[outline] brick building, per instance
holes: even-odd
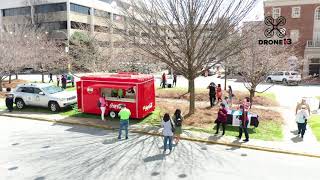
[[[294,43],[298,43],[299,45],[297,49],[297,58],[303,60],[303,75],[305,76],[309,75],[320,74],[320,0],[264,0],[264,8],[265,16],[272,16],[275,18],[282,16],[286,18],[286,24],[284,27],[286,28],[287,36],[291,38]]]

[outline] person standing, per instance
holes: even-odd
[[[225,104],[221,103],[220,106],[217,117],[216,121],[217,127],[216,133],[214,134],[218,134],[220,125],[221,123],[223,131],[222,135],[226,134],[225,133],[225,129],[227,121],[227,111],[225,107]]]
[[[162,75],[162,80],[161,85],[162,83],[162,88],[165,88],[166,84],[166,74],[164,72]]]
[[[62,75],[61,78],[62,88],[65,89],[66,89],[67,84],[66,86],[67,83],[67,80],[65,75]]]
[[[231,86],[229,84],[228,88],[228,92],[229,104],[231,108],[232,106],[232,101],[234,96],[233,91]]]
[[[11,95],[11,88],[9,87],[7,88],[6,89],[6,95],[5,93],[6,97],[5,102],[7,108],[9,112],[12,112],[13,111],[14,97],[12,93]]]
[[[222,101],[222,105],[223,103],[225,107],[227,109],[229,109],[229,99],[226,95]]]
[[[180,137],[182,133],[182,124],[184,119],[182,115],[181,116],[181,111],[180,109],[176,109],[176,110],[172,118],[173,121],[175,126],[175,143],[178,144],[180,140]]]
[[[71,82],[73,88],[74,86],[74,77],[75,76],[71,75]]]
[[[218,84],[217,91],[216,89],[217,93],[216,91],[217,98],[217,101],[220,102],[222,102],[222,91],[221,84]]]
[[[49,73],[49,83],[53,82],[53,74],[51,73]]]
[[[210,107],[213,107],[215,105],[216,97],[216,90],[215,85],[212,81],[207,88],[208,90],[209,88],[209,95]]]
[[[171,154],[172,148],[173,131],[173,125],[171,121],[170,116],[168,113],[165,113],[162,121],[161,125],[163,128],[164,144],[164,149],[163,153],[166,153],[167,147],[168,145],[169,147],[168,146],[169,149]]]
[[[176,86],[177,80],[177,75],[178,74],[174,73],[173,78],[173,86],[177,87]]]
[[[128,139],[128,133],[129,119],[131,115],[131,113],[129,109],[128,110],[124,104],[123,104],[119,106],[121,107],[121,109],[119,113],[118,114],[119,118],[120,116],[120,125],[118,138],[120,141],[121,137],[122,131],[124,128],[126,135],[126,139]]]
[[[305,132],[306,128],[307,120],[309,117],[308,111],[307,110],[307,106],[303,105],[302,105],[300,110],[297,112],[296,116],[296,120],[298,127],[298,135],[302,134],[301,135],[302,140],[303,139]]]
[[[101,96],[100,96],[98,101],[100,102],[98,102],[101,112],[101,120],[104,121],[105,119],[106,109],[108,105],[106,101],[104,93],[102,93]]]
[[[57,85],[59,88],[60,84],[60,79],[59,75],[56,76],[57,81]]]
[[[241,109],[242,113],[239,129],[239,134],[238,138],[241,139],[243,132],[245,133],[245,138],[244,142],[248,142],[249,140],[249,136],[247,127],[248,127],[249,120],[248,119],[248,112],[250,108],[251,105],[249,97],[246,97],[243,101],[242,105],[240,107],[240,111]]]

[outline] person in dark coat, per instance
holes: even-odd
[[[216,88],[215,83],[211,82],[209,86],[206,88],[209,89],[209,97],[210,105],[212,108],[215,104],[216,98]]]
[[[176,86],[177,80],[177,75],[178,74],[174,73],[173,78],[173,86],[177,87]]]
[[[165,88],[166,84],[166,74],[164,73],[163,72],[161,82],[162,88]]]
[[[221,123],[223,131],[222,135],[226,134],[225,133],[225,129],[227,121],[227,111],[225,107],[225,104],[221,103],[220,106],[220,108],[218,112],[218,116],[216,120],[217,128],[216,133],[214,134],[218,134],[220,125]]]
[[[61,78],[62,88],[65,89],[66,89],[67,80],[65,75],[62,75]]]
[[[9,112],[12,112],[13,111],[14,97],[12,93],[11,95],[11,88],[7,88],[6,91],[6,98],[5,100],[6,106]]]
[[[53,82],[53,74],[51,73],[49,73],[49,83]]]
[[[248,129],[247,129],[249,121],[248,116],[248,112],[250,108],[251,105],[250,100],[247,96],[243,101],[242,105],[240,107],[241,112],[242,110],[241,122],[239,128],[239,134],[238,138],[241,139],[243,132],[245,133],[245,137],[246,139],[242,141],[247,142],[249,141],[249,138]]]

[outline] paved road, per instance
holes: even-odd
[[[10,118],[0,116],[0,179],[11,180],[29,179],[34,180],[67,179],[89,179],[100,180],[135,179],[202,179],[241,179],[246,180],[250,179],[269,180],[279,179],[284,180],[311,180],[320,179],[319,169],[320,159],[279,154],[243,149],[236,149],[224,146],[212,145],[183,141],[176,147],[171,155],[162,156],[162,139],[158,137],[131,134],[128,141],[117,141],[115,132],[86,127],[61,125],[44,122]]]

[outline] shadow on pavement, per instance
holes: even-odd
[[[290,131],[292,134],[297,135],[298,135],[298,130],[293,130],[295,131]]]
[[[162,154],[159,154],[147,157],[148,158],[143,159],[144,162],[149,162],[163,160],[165,158],[165,154],[161,153]]]
[[[303,139],[298,136],[294,137],[290,139],[295,143],[298,143],[303,141]]]

